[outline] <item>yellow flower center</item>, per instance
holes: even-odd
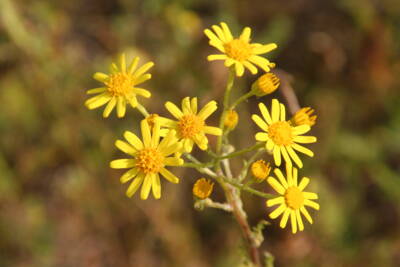
[[[224,45],[224,46],[226,54],[231,58],[241,62],[247,60],[252,54],[252,49],[250,44],[240,39],[235,39]]]
[[[214,183],[211,182],[211,181],[204,179],[206,178],[202,178],[198,180],[197,180],[193,187],[193,194],[197,197],[201,199],[205,199],[205,198],[209,197],[213,190]]]
[[[137,153],[136,158],[137,162],[136,163],[136,167],[142,172],[146,174],[151,173],[158,173],[164,166],[164,157],[160,152],[153,148],[145,148],[143,149]]]
[[[261,182],[263,180],[269,175],[271,169],[269,163],[266,164],[264,160],[258,160],[251,165],[251,170],[253,175],[257,180]]]
[[[268,129],[268,135],[276,145],[282,145],[286,146],[292,144],[293,138],[292,133],[292,129],[289,123],[285,121],[279,121],[270,125]]]
[[[179,133],[182,138],[186,138],[190,139],[192,138],[203,130],[205,124],[203,119],[202,119],[198,116],[191,114],[189,115],[184,115],[180,120],[178,123],[178,127]]]
[[[130,92],[133,87],[134,83],[134,80],[132,76],[124,73],[117,73],[109,76],[109,80],[105,83],[109,92],[114,96],[123,96]]]
[[[290,208],[295,210],[301,208],[303,205],[304,201],[304,197],[301,191],[296,187],[292,186],[287,189],[284,196],[285,198],[286,205]]]

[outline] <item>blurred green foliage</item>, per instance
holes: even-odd
[[[168,100],[177,101],[185,96],[199,96],[202,103],[221,97],[227,72],[221,63],[207,63],[206,57],[212,50],[201,30],[222,20],[228,21],[237,34],[243,26],[251,26],[257,42],[278,42],[279,48],[272,54],[279,67],[292,75],[294,87],[302,105],[314,107],[319,117],[313,131],[320,141],[312,146],[316,155],[299,173],[314,178],[313,190],[320,194],[321,211],[313,214],[316,223],[294,237],[289,230],[281,230],[274,221],[266,227],[264,249],[272,253],[278,266],[400,266],[400,92],[397,77],[400,73],[400,6],[396,0],[372,1],[353,0],[331,1],[235,1],[163,0],[131,1],[82,0],[52,1],[0,0],[0,266],[235,266],[243,252],[239,229],[229,215],[213,210],[195,211],[192,206],[191,186],[198,174],[176,168],[176,173],[183,178],[179,186],[163,183],[163,199],[142,201],[137,198],[127,199],[117,177],[121,174],[108,168],[108,161],[119,156],[112,143],[127,129],[137,131],[139,114],[130,108],[125,119],[101,119],[101,111],[87,111],[83,105],[86,90],[99,86],[90,76],[96,71],[106,71],[111,60],[120,52],[125,51],[130,58],[137,54],[144,60],[154,60],[153,79],[145,85],[153,92],[153,97],[143,103],[153,112],[164,113],[163,103]],[[254,112],[254,99],[240,109],[241,123],[232,138],[239,148],[252,143],[255,127],[249,119],[250,112]],[[247,196],[245,205],[253,225],[268,216],[262,199]],[[248,74],[236,86],[244,93],[255,78]],[[223,199],[220,191],[216,190],[216,198]],[[278,91],[272,96],[282,98]]]

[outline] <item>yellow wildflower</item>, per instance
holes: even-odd
[[[313,136],[301,136],[302,134],[307,133],[310,129],[310,125],[293,126],[288,122],[286,121],[285,114],[285,106],[276,99],[272,99],[272,106],[271,115],[266,107],[263,103],[259,103],[259,106],[263,119],[259,116],[254,114],[252,117],[253,121],[265,132],[259,132],[254,136],[257,141],[265,142],[266,149],[273,152],[274,161],[277,166],[280,166],[282,155],[286,163],[291,164],[291,159],[296,163],[298,167],[302,168],[302,162],[294,150],[301,152],[311,157],[312,157],[314,152],[296,143],[314,143],[317,139]]]
[[[228,128],[229,129],[233,130],[236,126],[238,122],[239,118],[239,117],[238,113],[234,110],[229,110],[226,115],[224,122],[224,126]]]
[[[215,101],[211,101],[204,106],[198,113],[197,110],[197,98],[193,98],[185,97],[182,101],[182,111],[176,105],[171,102],[166,102],[165,107],[178,121],[173,120],[161,117],[158,118],[162,127],[168,128],[162,131],[162,135],[165,135],[168,131],[168,129],[175,129],[179,140],[183,143],[183,151],[190,153],[192,150],[194,143],[202,150],[206,150],[208,146],[208,140],[205,134],[220,135],[222,134],[222,130],[217,127],[207,126],[205,121],[217,108],[217,104]]]
[[[99,72],[94,74],[93,78],[103,83],[106,86],[88,90],[87,94],[99,94],[87,100],[84,104],[90,109],[94,109],[102,106],[108,103],[103,113],[103,117],[107,118],[116,105],[117,111],[117,116],[120,118],[124,117],[127,103],[130,103],[133,108],[134,108],[138,105],[137,96],[142,96],[148,98],[152,95],[148,90],[136,87],[138,85],[151,78],[151,74],[145,73],[155,64],[152,62],[148,62],[136,70],[139,59],[136,56],[127,68],[125,54],[121,54],[119,61],[119,65],[112,63],[111,66],[111,74],[109,75]]]
[[[174,130],[170,131],[166,137],[160,143],[160,125],[157,121],[151,131],[147,120],[142,120],[141,124],[142,142],[134,133],[127,131],[123,134],[127,142],[118,139],[115,144],[119,149],[133,158],[118,159],[110,162],[110,168],[120,169],[131,168],[120,177],[121,184],[134,179],[128,188],[126,194],[128,197],[132,197],[141,185],[143,184],[140,195],[142,199],[147,199],[151,188],[154,196],[158,200],[161,196],[160,174],[169,181],[173,183],[178,183],[179,179],[164,167],[167,166],[178,166],[183,164],[183,160],[174,156],[169,156],[181,150],[181,146],[177,141]]]
[[[256,74],[258,71],[254,64],[257,65],[266,72],[270,72],[270,68],[274,66],[274,64],[259,55],[267,53],[277,48],[277,44],[273,43],[264,45],[257,43],[250,43],[251,28],[247,27],[244,28],[239,38],[234,38],[231,33],[231,32],[226,23],[222,22],[220,28],[217,24],[212,26],[213,32],[207,28],[204,32],[210,40],[209,44],[224,54],[217,54],[209,55],[207,59],[210,61],[217,60],[225,60],[225,66],[228,67],[235,65],[236,76],[243,76],[245,66],[248,70],[249,69],[252,74]]]
[[[209,197],[211,194],[213,190],[214,183],[209,180],[206,180],[205,178],[201,178],[197,180],[193,187],[193,195],[201,199],[205,199]]]
[[[270,164],[265,162],[264,160],[257,160],[256,162],[252,163],[251,167],[251,171],[257,182],[261,182],[267,178],[271,170]]]
[[[280,84],[280,80],[279,79],[275,74],[271,73],[266,73],[260,77],[253,83],[252,88],[253,91],[255,95],[259,97],[267,95],[272,93],[278,88]]]
[[[316,115],[311,115],[314,113],[314,109],[313,109],[310,107],[304,107],[306,108],[302,108],[295,113],[291,120],[291,123],[296,126],[305,125],[313,126],[315,124],[317,117]]]
[[[277,168],[273,171],[279,180],[279,181],[272,177],[269,177],[267,181],[281,196],[266,201],[266,205],[269,207],[279,205],[273,212],[269,214],[270,218],[274,219],[283,214],[280,223],[280,228],[285,228],[290,215],[292,233],[296,233],[298,228],[299,232],[304,230],[304,226],[301,213],[312,225],[313,221],[305,206],[309,206],[319,211],[320,205],[312,200],[318,199],[318,195],[315,193],[303,191],[309,183],[310,179],[304,176],[298,184],[298,173],[296,168],[292,168],[292,165],[288,164],[286,166],[286,179],[280,170]]]

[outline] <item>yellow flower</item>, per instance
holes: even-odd
[[[265,162],[264,160],[257,160],[256,162],[252,163],[251,167],[251,171],[257,182],[261,182],[267,178],[271,170],[270,164]]]
[[[286,180],[282,172],[277,168],[273,171],[278,178],[279,182],[273,177],[269,177],[267,181],[281,196],[266,201],[267,208],[268,207],[279,205],[273,212],[269,214],[270,218],[274,219],[283,214],[280,223],[280,228],[285,228],[290,216],[292,232],[296,233],[298,228],[299,232],[304,230],[304,226],[301,213],[312,225],[313,221],[305,206],[309,206],[319,211],[320,205],[317,203],[312,200],[318,199],[318,195],[315,193],[303,191],[311,179],[304,177],[301,180],[298,184],[298,176],[297,169],[292,167],[292,165],[288,164],[286,166]]]
[[[208,139],[204,134],[221,135],[223,131],[219,128],[206,125],[205,121],[217,108],[217,104],[215,101],[211,101],[204,106],[198,113],[197,110],[197,98],[191,98],[187,97],[182,100],[182,111],[174,104],[170,102],[166,102],[165,107],[177,120],[177,121],[161,117],[158,118],[162,127],[168,128],[162,130],[162,135],[165,135],[168,131],[168,129],[175,129],[179,140],[183,143],[183,151],[190,153],[192,150],[194,143],[202,150],[206,150],[208,146]]]
[[[263,119],[259,116],[254,114],[252,117],[253,121],[265,132],[259,132],[254,136],[257,141],[265,142],[266,149],[273,152],[274,161],[277,166],[280,166],[281,162],[281,155],[287,163],[291,164],[291,159],[296,163],[298,167],[302,168],[302,162],[294,150],[301,152],[311,157],[312,157],[314,152],[296,143],[314,143],[317,139],[313,136],[300,136],[309,131],[310,125],[293,126],[288,122],[286,121],[285,114],[285,106],[276,99],[272,99],[272,106],[271,115],[266,107],[263,103],[259,103],[259,106]]]
[[[174,130],[170,131],[166,137],[160,141],[160,126],[157,121],[151,131],[147,120],[142,120],[141,124],[142,142],[134,133],[127,131],[123,135],[128,142],[117,140],[115,144],[119,149],[133,158],[118,159],[110,162],[110,168],[120,169],[131,168],[120,177],[121,184],[134,179],[128,188],[126,195],[131,198],[142,184],[140,197],[146,200],[152,188],[153,196],[158,200],[161,196],[160,174],[169,181],[173,183],[178,183],[179,179],[164,167],[167,166],[178,166],[183,164],[183,160],[174,156],[169,156],[181,150],[181,146],[177,141]]]
[[[229,110],[227,113],[226,118],[225,116],[224,126],[228,128],[229,129],[233,130],[236,126],[238,122],[239,118],[239,117],[238,113],[234,110]]]
[[[314,109],[313,109],[309,107],[304,107],[306,108],[301,108],[301,109],[297,111],[291,120],[291,123],[296,126],[305,125],[313,126],[315,124],[317,117],[316,115],[311,115],[314,113]]]
[[[206,180],[205,178],[201,178],[197,180],[193,187],[193,195],[201,199],[205,199],[208,197],[209,197],[213,190],[214,183],[209,180]]]
[[[278,88],[280,84],[280,80],[279,79],[275,74],[271,73],[266,73],[260,77],[253,83],[252,88],[253,91],[255,95],[259,97],[267,95],[272,93]]]
[[[142,96],[148,98],[152,95],[148,90],[136,87],[138,85],[151,78],[151,74],[145,73],[155,64],[152,62],[148,62],[136,70],[139,59],[136,56],[127,68],[125,54],[121,54],[119,61],[119,66],[112,62],[111,67],[111,74],[109,75],[99,72],[94,74],[93,78],[103,83],[106,86],[88,90],[87,94],[99,94],[87,100],[84,104],[90,109],[94,109],[102,106],[108,103],[103,113],[103,117],[107,118],[116,105],[117,111],[117,116],[120,118],[124,117],[127,103],[130,103],[133,108],[134,108],[138,105],[137,96]]]
[[[209,39],[209,44],[224,54],[217,54],[209,55],[207,59],[210,61],[217,60],[225,60],[224,66],[229,67],[235,64],[236,76],[243,76],[245,66],[252,74],[256,74],[258,71],[254,64],[257,65],[266,72],[270,72],[270,68],[274,66],[274,64],[259,55],[267,53],[278,47],[275,43],[264,45],[257,43],[250,43],[251,28],[247,27],[244,28],[239,38],[234,38],[231,33],[231,32],[226,23],[222,22],[220,27],[216,25],[212,25],[213,32],[207,28],[204,32]]]

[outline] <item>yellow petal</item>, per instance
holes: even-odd
[[[281,102],[280,105],[280,120],[282,121],[286,121],[286,116],[285,107]]]
[[[304,206],[300,208],[301,213],[303,214],[305,218],[309,221],[310,224],[313,224],[313,221],[309,213],[305,207]]]
[[[173,103],[168,101],[168,102],[165,103],[165,106],[168,111],[177,119],[180,119],[183,115],[182,111],[174,104]]]
[[[216,127],[209,126],[205,126],[204,128],[204,132],[207,134],[209,134],[213,135],[218,136],[222,135],[222,130],[220,128]]]
[[[256,132],[255,138],[257,141],[264,142],[270,139],[269,138],[269,137],[267,133],[263,132],[258,132],[257,134]]]
[[[266,203],[267,207],[269,207],[280,204],[284,203],[285,199],[284,201],[284,197],[280,196],[281,197],[277,197],[272,199],[267,200]]]
[[[303,194],[304,198],[313,200],[318,199],[318,195],[316,193],[310,192],[303,192]]]
[[[264,54],[269,52],[277,48],[277,45],[274,43],[270,43],[270,44],[259,46],[258,46],[254,48],[253,49],[253,53],[256,54]]]
[[[214,55],[209,55],[207,58],[208,61],[222,60],[226,60],[227,58],[228,57],[224,54],[212,54]]]
[[[272,102],[272,109],[271,107],[272,113],[272,121],[274,122],[279,121],[279,116],[280,112],[279,101],[277,99],[273,99]]]
[[[144,97],[147,98],[151,97],[151,93],[147,90],[142,88],[139,88],[135,87],[133,91],[136,94]]]
[[[302,162],[296,153],[292,148],[291,146],[287,146],[286,148],[290,156],[299,168],[302,168],[303,166]]]
[[[296,150],[305,154],[311,157],[315,156],[314,155],[314,153],[310,150],[300,145],[296,144],[292,144],[292,146],[291,147]]]
[[[137,150],[133,147],[127,143],[123,141],[119,140],[118,139],[115,143],[115,146],[125,153],[129,154],[133,156],[136,152]]]
[[[253,63],[257,65],[266,72],[268,72],[270,71],[270,67],[269,67],[271,63],[270,62],[270,61],[262,57],[256,55],[252,55],[248,60]]]
[[[303,231],[304,229],[304,225],[300,214],[300,210],[298,209],[294,212],[296,213],[296,217],[298,224],[299,228],[299,231]]]
[[[142,185],[140,197],[144,200],[148,198],[152,184],[152,176],[149,174],[147,174],[144,179],[143,185]]]
[[[287,152],[287,151],[284,146],[282,146],[280,147],[281,153],[286,163],[287,164],[292,165],[291,159],[290,158]]]
[[[135,78],[139,78],[139,76],[141,76],[143,74],[152,67],[154,66],[154,63],[153,62],[149,62],[145,64],[139,68],[132,74]]]
[[[304,205],[307,206],[311,207],[317,210],[321,209],[320,208],[319,204],[311,200],[305,199],[304,201]]]
[[[304,190],[309,183],[310,181],[310,179],[306,177],[303,177],[298,186],[299,190],[302,191]]]
[[[281,228],[285,228],[290,214],[290,209],[286,209],[282,217],[280,222],[280,226]]]
[[[284,185],[282,186],[286,189],[288,188],[288,184],[283,174],[280,169],[276,168],[275,168],[274,172],[277,177],[282,185]]]
[[[243,61],[245,62],[242,62],[245,67],[254,75],[258,73],[258,69],[251,63],[247,61]]]
[[[312,128],[308,125],[305,124],[291,128],[294,130],[292,130],[293,134],[298,135],[299,135],[303,134],[307,132]]]
[[[275,178],[271,177],[270,176],[267,180],[267,181],[273,189],[277,192],[282,195],[285,193],[285,189]]]
[[[184,162],[181,158],[173,157],[167,157],[166,159],[165,157],[164,164],[167,166],[179,166],[183,164]]]
[[[126,183],[127,182],[133,178],[138,174],[139,170],[140,169],[135,168],[131,168],[133,169],[130,169],[123,174],[120,178],[120,182],[122,183]]]
[[[272,212],[269,215],[270,218],[273,219],[274,219],[281,215],[287,208],[284,204],[282,204]]]
[[[275,163],[276,166],[280,166],[281,162],[281,158],[280,147],[278,146],[274,146],[273,155]]]
[[[116,105],[117,101],[117,98],[116,97],[112,97],[110,101],[108,103],[106,107],[103,112],[103,117],[106,118],[108,117]]]
[[[148,73],[147,73],[145,74],[144,74],[136,78],[133,85],[134,86],[138,85],[152,78],[152,75]]]
[[[292,233],[295,234],[297,232],[297,228],[296,215],[295,211],[291,210],[290,214],[291,222]]]
[[[128,188],[126,192],[127,197],[132,197],[136,192],[142,183],[144,179],[144,174],[140,174],[135,178]]]
[[[160,171],[161,175],[169,181],[173,183],[179,183],[179,178],[178,178],[173,174],[165,168],[162,168]]]
[[[134,159],[118,159],[110,162],[110,167],[116,169],[118,169],[131,168],[135,166],[136,162]]]
[[[252,119],[260,128],[266,132],[268,132],[268,128],[269,128],[268,126],[261,117],[255,114],[253,114],[251,118],[252,118]]]
[[[293,140],[294,142],[301,143],[315,143],[317,140],[317,138],[313,136],[295,136]]]
[[[117,105],[117,116],[120,118],[124,117],[126,110],[126,102],[125,98],[124,98],[120,96],[119,98],[118,96]]]
[[[205,120],[213,113],[214,113],[217,108],[217,103],[214,101],[210,101],[203,107],[197,115],[204,120]]]
[[[126,58],[124,53],[123,52],[120,56],[119,61],[120,68],[122,73],[126,73]]]
[[[259,105],[258,105],[262,115],[267,123],[270,124],[272,124],[272,119],[268,110],[264,104],[263,103],[259,103]]]
[[[184,97],[181,104],[182,106],[182,110],[183,114],[191,114],[190,102],[190,98],[189,97],[185,97],[185,99]]]
[[[160,199],[161,195],[161,188],[160,179],[158,174],[154,174],[152,177],[152,192],[155,199]]]
[[[94,88],[86,91],[87,94],[93,94],[105,92],[107,89],[108,88],[102,87],[98,88]]]
[[[218,26],[217,25],[213,25],[212,28],[217,35],[217,39],[222,41],[224,43],[228,42],[227,41],[222,29]]]
[[[128,68],[128,72],[129,74],[133,74],[133,73],[135,70],[137,66],[139,59],[139,57],[135,57],[132,61],[129,67]]]
[[[143,149],[143,142],[133,133],[129,131],[125,131],[124,134],[125,139],[137,150],[139,150]]]
[[[145,147],[150,147],[151,145],[151,135],[150,128],[146,119],[145,119],[141,121],[141,130],[143,141]]]
[[[101,94],[100,94],[93,97],[87,100],[85,103],[88,109],[94,109],[99,107],[105,104],[109,101],[110,101],[111,97],[108,92],[106,92]]]
[[[109,79],[109,76],[107,74],[99,72],[96,72],[93,76],[94,79],[96,80],[104,83],[105,82]]]
[[[235,64],[236,76],[241,77],[244,73],[244,68],[243,64],[237,61],[236,62]]]
[[[245,27],[242,32],[240,36],[240,39],[244,41],[244,42],[248,42],[250,41],[251,29],[252,28],[246,27]]]
[[[191,109],[193,114],[197,114],[197,110],[198,104],[197,97],[193,97],[191,100]]]
[[[225,39],[228,42],[233,40],[233,37],[229,28],[225,22],[221,22],[221,26],[224,33]]]

